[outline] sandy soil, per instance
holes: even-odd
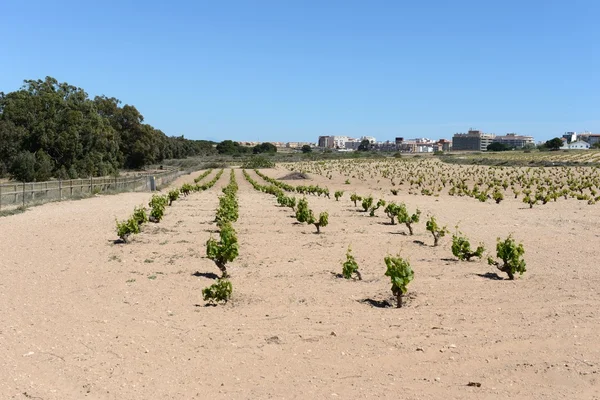
[[[225,306],[205,307],[200,290],[211,284],[218,269],[205,256],[205,242],[216,228],[212,223],[221,188],[227,184],[227,171],[213,189],[177,200],[159,225],[150,224],[127,245],[115,244],[114,219],[130,216],[134,206],[148,202],[149,193],[133,193],[41,205],[22,214],[0,219],[0,399],[291,399],[295,398],[486,399],[600,399],[600,271],[598,257],[600,207],[569,200],[530,209],[517,201],[506,201],[498,205],[464,198],[393,195],[361,182],[343,185],[344,178],[312,176],[312,182],[347,191],[341,201],[308,196],[311,209],[330,212],[330,223],[319,236],[311,226],[295,224],[291,211],[277,206],[274,197],[254,191],[238,170],[240,217],[235,225],[240,239],[240,256],[231,266],[234,300]],[[374,218],[357,211],[348,198],[351,190],[417,206],[452,229],[457,222],[474,244],[482,240],[492,250],[497,237],[512,234],[525,244],[528,273],[516,281],[498,280],[485,262],[458,263],[452,259],[447,236],[436,249],[422,221],[411,238],[401,225],[389,226],[381,209]],[[385,277],[384,255],[399,253],[410,260],[415,272],[406,306],[401,309],[371,306],[391,299],[389,278]],[[336,277],[350,243],[365,280],[349,281]],[[197,173],[179,178],[174,187],[193,180]],[[264,170],[271,177],[282,177],[287,170]],[[469,381],[481,383],[481,387],[468,386]]]

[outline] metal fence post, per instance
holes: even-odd
[[[22,190],[23,188],[22,192],[23,202],[23,207],[25,207],[25,183],[23,180],[22,187],[23,185]]]
[[[59,183],[59,201],[62,201],[62,180],[59,180],[58,185]]]
[[[2,203],[2,186],[0,183],[0,209],[1,211]]]

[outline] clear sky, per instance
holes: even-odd
[[[375,136],[379,140],[420,137],[448,138],[471,127],[494,133],[518,132],[542,141],[571,130],[600,132],[600,0],[521,0],[325,1],[258,0],[236,1],[59,1],[4,0],[0,4],[0,92],[16,91],[25,79],[43,79],[46,75],[85,89],[91,97],[102,93],[136,106],[150,124],[170,135],[184,135],[191,139],[285,141],[316,141],[319,135]]]

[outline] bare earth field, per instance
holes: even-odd
[[[530,209],[518,200],[481,203],[471,198],[413,196],[401,191],[398,196],[356,180],[346,186],[342,177],[311,176],[311,183],[347,191],[340,201],[308,195],[309,206],[317,213],[328,210],[330,224],[317,236],[314,227],[296,224],[290,209],[277,207],[275,197],[255,191],[238,170],[240,217],[234,225],[240,240],[240,257],[231,264],[233,300],[225,306],[206,307],[200,290],[213,282],[218,270],[205,256],[205,242],[216,229],[213,223],[220,193],[230,177],[227,170],[213,188],[175,201],[160,224],[149,224],[127,245],[115,244],[115,220],[128,217],[136,205],[148,203],[150,193],[132,193],[42,205],[21,214],[0,219],[0,399],[371,399],[600,399],[600,263],[598,259],[600,206],[570,199]],[[456,222],[474,245],[481,240],[492,251],[498,238],[512,234],[525,245],[528,272],[516,281],[499,280],[485,261],[454,262],[447,236],[437,248],[423,223],[429,213],[453,231]],[[418,207],[424,212],[412,238],[401,225],[390,226],[381,208],[375,218],[358,211],[349,199],[351,191],[406,203],[411,211]],[[376,306],[392,299],[389,278],[385,277],[384,255],[399,253],[409,259],[416,274],[403,309]],[[337,277],[349,243],[360,266],[364,281],[348,281]],[[179,178],[171,187],[194,181],[199,172]],[[262,171],[275,179],[289,172],[280,168]],[[248,171],[259,183],[263,181],[252,171]]]

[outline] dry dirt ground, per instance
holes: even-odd
[[[401,192],[398,196],[360,182],[344,185],[345,178],[311,176],[312,182],[347,191],[341,201],[307,196],[312,209],[329,212],[330,225],[318,236],[312,226],[295,224],[291,211],[277,206],[274,197],[254,191],[238,170],[240,217],[235,224],[240,241],[240,257],[232,263],[233,301],[224,306],[206,307],[200,290],[213,282],[218,269],[205,256],[205,242],[216,229],[213,220],[221,188],[227,184],[228,170],[212,189],[176,201],[160,224],[149,224],[129,245],[115,244],[115,218],[128,218],[135,206],[149,201],[150,193],[132,193],[42,205],[21,214],[0,219],[0,399],[332,399],[388,398],[393,399],[600,399],[600,268],[598,259],[600,207],[568,200],[529,209],[515,199],[496,205],[463,198],[411,196]],[[348,196],[351,191],[408,203],[409,209],[418,207],[452,229],[457,222],[474,243],[482,241],[492,250],[498,237],[512,233],[526,248],[527,273],[515,281],[499,280],[486,262],[454,262],[447,237],[435,248],[422,220],[411,238],[401,225],[390,226],[380,209],[376,218],[357,211]],[[392,298],[383,258],[399,252],[409,259],[416,274],[403,309],[379,306]],[[365,280],[351,282],[338,277],[347,246],[351,245]],[[276,179],[288,173],[281,168],[263,171]],[[192,181],[200,172],[180,178],[173,186]]]

